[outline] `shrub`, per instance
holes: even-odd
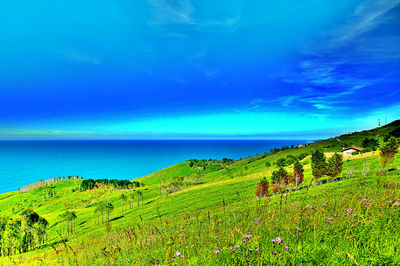
[[[270,167],[271,165],[271,163],[270,162],[266,162],[265,165],[266,167]]]
[[[257,189],[255,193],[257,196],[258,197],[264,197],[268,195],[269,194],[268,190],[269,186],[269,183],[265,177],[263,177],[260,181],[257,186]]]

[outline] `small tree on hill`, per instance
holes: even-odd
[[[341,172],[343,168],[343,157],[341,154],[335,153],[334,154],[331,158],[328,159],[327,165],[327,169],[326,174],[332,178],[334,178],[341,173]]]
[[[318,149],[312,153],[311,161],[312,171],[316,184],[318,181],[318,179],[324,175],[325,175],[326,171],[326,158],[322,150]]]
[[[255,193],[257,197],[264,197],[268,195],[269,194],[268,190],[269,186],[269,183],[266,178],[267,177],[263,177],[260,181],[257,186],[257,189]]]
[[[110,221],[109,216],[110,218],[110,213],[113,211],[114,207],[114,205],[112,203],[108,202],[106,204],[105,202],[104,209],[105,207],[105,211],[107,214],[107,222],[109,222]]]
[[[127,197],[123,192],[120,197],[121,201],[121,210],[122,214],[124,210],[124,204],[127,200]]]
[[[294,165],[293,166],[293,176],[295,180],[294,180],[296,188],[297,189],[298,189],[298,185],[301,184],[304,179],[304,170],[303,166],[300,161],[295,161]]]
[[[142,206],[143,204],[143,196],[144,194],[143,189],[139,188],[135,190],[138,202],[138,207],[140,203],[140,198],[142,201]]]
[[[281,191],[284,189],[285,185],[289,183],[289,175],[287,171],[282,167],[277,170],[273,171],[272,176],[272,185],[273,183],[272,190],[276,193]]]
[[[379,174],[383,174],[384,172],[385,167],[389,164],[393,162],[395,157],[398,152],[399,147],[399,143],[397,139],[393,136],[388,139],[388,141],[383,144],[380,149],[380,159],[382,167],[382,168],[379,173]]]

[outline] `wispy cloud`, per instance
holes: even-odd
[[[201,16],[195,17],[196,9],[190,0],[147,0],[152,12],[152,19],[150,24],[154,25],[171,24],[180,24],[188,26],[191,26],[190,30],[197,31],[220,31],[233,32],[237,30],[240,24],[241,14],[233,14],[229,16],[224,16],[217,19]],[[180,33],[174,32],[172,36],[178,36],[181,38],[185,36]]]
[[[190,0],[178,0],[174,1],[164,0],[147,0],[152,10],[153,16],[152,24],[162,24],[166,23],[168,24],[172,23],[195,24],[194,20],[192,16],[195,10]]]
[[[83,52],[75,50],[65,50],[58,53],[62,54],[61,55],[70,60],[82,63],[95,65],[99,65],[101,62],[99,58],[95,55],[93,55]]]
[[[335,105],[344,103],[350,96],[359,95],[361,91],[365,92],[367,88],[387,83],[399,81],[398,73],[391,71],[374,71],[378,68],[384,68],[386,64],[397,62],[400,58],[400,47],[394,44],[400,40],[399,31],[386,34],[371,34],[371,32],[379,27],[396,23],[396,17],[391,15],[391,11],[400,6],[400,0],[368,0],[357,6],[353,13],[343,25],[325,34],[319,42],[308,46],[303,49],[303,60],[298,64],[296,72],[286,73],[285,82],[298,84],[309,89],[299,94],[298,101],[307,102],[317,110],[329,110]]]

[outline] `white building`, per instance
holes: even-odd
[[[343,156],[352,156],[354,152],[358,152],[356,153],[360,154],[362,150],[362,148],[359,148],[355,146],[350,146],[352,147],[345,148],[342,150],[343,154]]]

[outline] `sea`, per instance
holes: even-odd
[[[191,159],[218,159],[227,158],[238,159],[265,153],[274,148],[308,143],[308,140],[1,140],[0,145],[0,193],[9,192],[38,181],[60,176],[72,176],[79,175],[80,177],[98,179],[102,178],[117,179],[134,179],[183,161]]]

